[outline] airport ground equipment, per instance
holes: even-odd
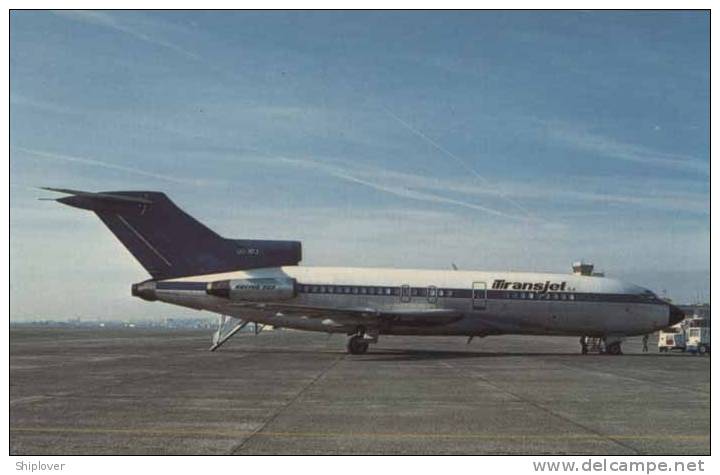
[[[710,338],[710,320],[703,318],[693,318],[687,321],[687,325],[685,330],[687,339],[686,348],[687,351],[694,354],[709,354],[711,345]]]
[[[658,352],[682,351],[682,352],[686,351],[686,339],[685,326],[681,323],[679,323],[659,331],[658,342]]]
[[[597,354],[601,354],[605,351],[603,338],[597,337],[592,338],[586,337],[586,342],[585,353],[590,354],[594,353]]]
[[[220,314],[218,328],[214,334],[212,340],[213,343],[209,351],[215,351],[233,336],[247,326],[250,322]],[[259,333],[256,325],[255,334]]]
[[[618,355],[622,355],[622,349],[621,345],[624,337],[615,335],[616,336],[600,337],[585,337],[585,347],[581,349],[583,354],[595,354]]]

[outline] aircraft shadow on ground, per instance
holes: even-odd
[[[418,349],[395,349],[389,348],[371,349],[364,355],[347,355],[350,359],[360,362],[407,361],[455,359],[488,358],[531,357],[575,357],[583,359],[606,358],[630,358],[659,356],[668,357],[664,355],[649,353],[636,353],[617,356],[595,354],[583,355],[579,352],[546,352],[476,351]],[[228,353],[247,353],[251,354],[264,353],[280,354],[329,355],[345,354],[344,350],[333,348],[320,348],[316,347],[300,348],[256,347],[258,348],[230,348],[219,350]]]
[[[574,357],[588,359],[600,357],[605,358],[614,358],[610,355],[601,355],[597,354],[583,355],[577,352],[491,352],[439,350],[403,349],[384,349],[372,351],[372,349],[366,354],[352,357],[362,361],[372,362],[375,361],[402,361],[456,359],[481,358],[531,357]],[[643,357],[654,356],[647,352],[646,354],[628,354],[620,356],[620,358],[635,357]]]
[[[406,361],[429,360],[455,359],[517,357],[526,356],[562,356],[575,355],[575,353],[549,353],[511,352],[469,351],[438,350],[424,349],[392,349],[372,350],[360,357],[361,360],[370,362],[377,361]]]

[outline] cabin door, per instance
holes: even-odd
[[[487,303],[487,290],[485,282],[472,282],[472,306],[473,310],[485,310]]]

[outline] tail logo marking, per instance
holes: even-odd
[[[152,251],[164,262],[170,267],[172,267],[172,264],[154,247],[129,223],[120,215],[116,214],[117,218],[130,230]]]

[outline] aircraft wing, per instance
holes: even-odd
[[[230,305],[234,308],[247,308],[256,310],[273,311],[287,315],[294,315],[312,318],[330,318],[339,322],[349,321],[354,323],[358,322],[368,324],[386,322],[414,326],[425,326],[444,325],[458,320],[463,317],[463,313],[455,309],[439,308],[404,308],[376,309],[368,307],[340,308],[278,303],[235,302]]]

